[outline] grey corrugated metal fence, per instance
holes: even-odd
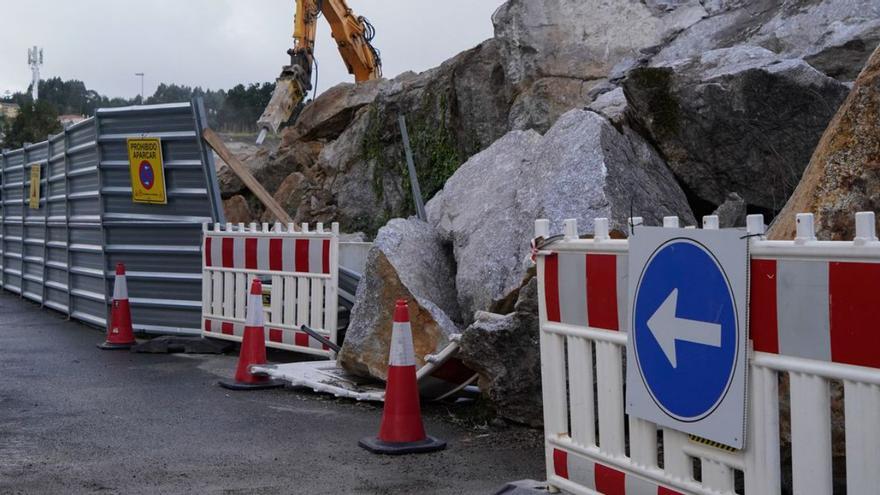
[[[47,141],[0,154],[0,287],[92,325],[105,326],[108,315],[115,264],[122,261],[127,267],[129,295],[136,332],[199,334],[201,317],[201,235],[203,222],[224,222],[213,157],[199,136],[207,121],[200,98],[188,103],[97,110],[96,116],[74,125]],[[167,195],[166,205],[132,203],[127,138],[161,137]],[[39,209],[29,209],[30,165],[42,165]]]

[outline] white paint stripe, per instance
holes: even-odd
[[[625,478],[625,491],[626,495],[656,495],[658,491],[657,485],[629,473],[626,473]]]
[[[628,332],[629,328],[628,317],[629,313],[628,298],[628,256],[624,254],[616,256],[616,272],[618,315],[618,329],[622,332]]]
[[[568,468],[569,480],[587,488],[595,489],[595,466],[592,461],[584,457],[568,452],[567,458],[568,460]]]
[[[261,237],[257,239],[257,266],[259,270],[267,271],[270,267],[269,256],[269,246],[270,242],[268,237]]]
[[[287,237],[282,240],[282,267],[285,272],[295,272],[295,247],[296,239]]]
[[[586,256],[582,254],[560,253],[558,267],[560,314],[562,323],[583,326],[587,326],[586,261]]]
[[[218,320],[212,320],[214,319],[210,320],[211,324],[212,333],[222,333],[222,322]]]
[[[222,251],[223,237],[219,236],[213,236],[211,243],[211,256],[212,266],[217,267],[223,267],[223,260]]]
[[[127,283],[125,276],[120,275],[116,275],[115,277],[113,297],[114,300],[119,300],[128,299]]]
[[[246,324],[249,326],[264,326],[265,321],[261,295],[257,295],[249,294],[247,304],[247,313]]]
[[[322,273],[322,257],[323,239],[311,239],[309,242],[309,273]]]
[[[830,347],[828,273],[828,263],[809,261],[778,261],[777,266],[777,301],[779,352],[783,355],[830,361],[831,357]]]
[[[234,324],[233,327],[233,334],[236,336],[244,338],[244,334],[245,326],[240,324]]]
[[[395,322],[393,325],[389,359],[389,366],[415,366],[415,360],[413,344],[410,325],[409,323],[399,323]]]
[[[245,239],[240,237],[234,239],[233,248],[233,252],[234,268],[240,269],[244,269],[246,265],[245,250]]]

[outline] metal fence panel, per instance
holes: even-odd
[[[201,326],[201,236],[203,223],[224,222],[213,158],[200,138],[206,119],[201,99],[189,103],[145,106],[98,110],[95,117],[79,123],[41,143],[2,153],[0,160],[0,286],[84,322],[101,326],[106,325],[116,264],[120,262],[127,266],[133,322],[136,332],[198,334]],[[161,137],[167,197],[166,205],[139,204],[132,201],[127,146],[127,138]],[[40,208],[29,208],[30,165],[41,165]]]

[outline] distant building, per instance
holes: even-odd
[[[8,119],[14,119],[19,114],[20,108],[18,104],[12,103],[8,103],[0,102],[0,115]]]
[[[86,117],[82,115],[74,114],[66,114],[58,116],[58,120],[62,125],[65,128],[82,121],[86,119]]]

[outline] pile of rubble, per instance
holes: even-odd
[[[461,358],[481,375],[481,388],[503,417],[533,425],[541,422],[536,291],[528,255],[534,220],[576,218],[587,227],[595,217],[605,217],[621,232],[632,211],[653,225],[669,214],[692,226],[700,216],[716,212],[726,227],[742,225],[747,211],[774,216],[792,195],[822,136],[880,38],[880,5],[871,0],[825,0],[795,4],[778,0],[662,0],[610,2],[595,0],[509,0],[494,14],[495,37],[427,72],[357,85],[343,84],[320,95],[284,133],[279,149],[250,155],[254,175],[298,221],[340,221],[344,230],[376,235],[339,363],[353,373],[383,377],[393,301],[404,296],[414,309],[413,331],[419,360],[441,348],[456,334],[461,334]],[[876,174],[862,165],[874,155],[853,155],[844,149],[855,140],[870,140],[867,119],[874,103],[861,81],[832,127],[848,129],[827,134],[789,208],[816,210],[829,238],[848,208],[874,209]],[[420,181],[427,200],[428,222],[405,218],[413,211],[396,116],[407,116]],[[248,199],[240,183],[223,179],[227,208],[264,221],[275,220]],[[774,229],[787,236],[791,226],[781,225]],[[872,82],[872,68],[861,77]]]

